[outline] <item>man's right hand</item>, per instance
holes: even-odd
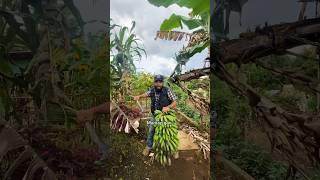
[[[140,96],[133,96],[134,100],[137,101],[140,99]]]

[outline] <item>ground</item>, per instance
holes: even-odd
[[[37,153],[56,174],[59,179],[66,179],[70,180],[77,179],[108,179],[157,180],[177,180],[181,179],[186,180],[208,180],[210,168],[209,160],[205,160],[198,147],[186,133],[179,129],[178,135],[180,140],[179,151],[179,158],[172,161],[171,167],[163,167],[157,161],[152,162],[150,157],[143,156],[142,152],[145,147],[147,134],[146,122],[140,122],[139,134],[134,133],[126,134],[123,132],[113,132],[109,127],[108,121],[101,119],[97,123],[97,132],[106,144],[110,147],[111,151],[107,160],[103,165],[95,165],[95,161],[99,159],[99,155],[97,147],[91,140],[85,129],[77,125],[73,125],[70,129],[62,125],[56,125],[22,128],[19,132],[29,143],[30,145]],[[20,172],[16,173],[14,179],[21,179],[30,162],[26,162],[21,165]],[[9,156],[3,158],[10,163],[10,158],[17,158],[16,155],[21,153],[19,149],[19,152],[9,152]],[[6,170],[1,167],[0,174]]]
[[[138,135],[134,134],[130,135],[117,133],[108,138],[111,145],[112,144],[113,149],[116,153],[109,164],[107,169],[111,170],[107,177],[114,179],[139,179],[162,180],[177,180],[181,179],[186,180],[205,180],[209,179],[209,172],[210,168],[209,161],[203,159],[202,154],[198,151],[198,147],[192,141],[183,131],[179,131],[180,146],[179,147],[179,158],[173,161],[171,167],[163,167],[157,162],[150,163],[150,157],[144,157],[142,154],[145,144],[146,133],[145,128],[141,127]]]

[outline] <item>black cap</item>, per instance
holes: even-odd
[[[159,81],[163,81],[164,79],[165,78],[161,75],[155,75],[154,78],[154,82]]]

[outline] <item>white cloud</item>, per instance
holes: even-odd
[[[156,55],[153,55],[149,57],[148,58],[138,62],[136,62],[137,70],[137,71],[142,72],[147,72],[153,74],[160,74],[165,75],[167,76],[171,74],[174,69],[176,65],[176,61],[172,58],[167,58]]]

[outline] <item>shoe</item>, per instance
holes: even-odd
[[[145,148],[143,151],[143,155],[145,156],[148,156],[150,153],[150,148],[146,147]]]
[[[175,152],[173,156],[175,158],[173,159],[178,159],[179,157],[179,153],[177,152],[179,151]]]

